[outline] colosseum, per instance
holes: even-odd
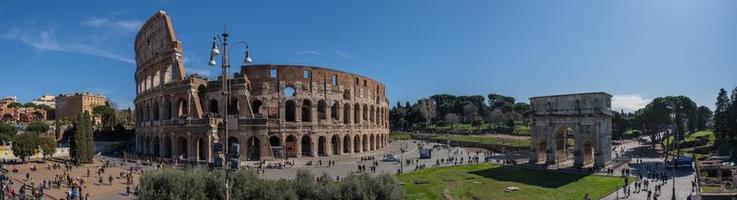
[[[230,87],[230,102],[225,114],[221,87],[222,77],[212,80],[196,75],[186,75],[182,55],[182,43],[176,39],[170,18],[161,10],[144,23],[135,38],[136,69],[135,76],[136,86],[135,110],[137,114],[136,147],[137,154],[159,158],[203,162],[212,162],[218,156],[213,149],[217,143],[224,142],[224,129],[228,129],[227,145],[239,145],[239,159],[252,161],[356,154],[384,149],[388,143],[389,126],[388,101],[384,85],[365,76],[314,66],[265,64],[242,65],[238,71],[228,76]],[[224,117],[228,118],[228,127],[223,127]]]

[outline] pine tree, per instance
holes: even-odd
[[[716,135],[717,140],[715,146],[719,146],[723,140],[727,138],[728,134],[727,135],[728,127],[728,112],[730,105],[730,100],[728,96],[726,91],[722,88],[719,92],[715,106],[716,106],[714,113],[714,131]]]

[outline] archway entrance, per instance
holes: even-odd
[[[573,130],[570,128],[565,126],[560,128],[556,131],[556,134],[555,139],[556,145],[555,158],[557,163],[565,162],[569,157],[570,148],[574,145],[574,141],[572,138],[572,134]]]
[[[311,153],[312,148],[311,144],[311,140],[309,136],[306,135],[302,137],[301,142],[301,150],[302,156],[312,156]]]
[[[197,142],[198,152],[198,156],[197,160],[207,160],[207,152],[208,148],[207,147],[207,143],[204,138],[200,138]]]
[[[343,153],[351,153],[350,144],[351,144],[350,135],[346,134],[343,138]]]
[[[326,138],[324,136],[320,136],[318,139],[318,155],[321,156],[326,156],[326,151],[327,153],[326,146]]]
[[[542,164],[543,164],[546,162],[546,158],[547,154],[546,155],[547,150],[547,146],[545,142],[543,141],[539,143],[537,149],[537,163]]]
[[[286,139],[286,151],[287,157],[292,158],[296,158],[298,155],[298,151],[296,137],[292,135],[289,135]]]
[[[587,165],[592,164],[594,160],[593,161],[594,155],[594,151],[593,144],[591,140],[588,140],[583,144],[582,149],[583,147],[582,151],[583,155],[582,154],[583,161],[583,165]]]
[[[372,134],[371,133],[369,145],[369,150],[373,151],[374,150],[376,149],[375,136]]]
[[[167,136],[166,136],[164,138],[164,155],[162,155],[166,158],[171,158],[172,156],[172,144],[171,137]]]
[[[155,138],[154,136],[153,145],[153,155],[157,157],[161,156],[160,151],[160,143],[159,138],[157,135]]]
[[[368,136],[366,135],[361,136],[363,137],[362,140],[362,144],[363,150],[364,152],[369,151],[368,142]]]
[[[283,152],[283,147],[281,143],[281,139],[279,137],[275,136],[271,136],[269,139],[269,142],[274,158],[285,158]]]
[[[354,145],[353,144],[354,149],[353,153],[360,153],[361,151],[361,136],[359,135],[357,135],[353,137]]]
[[[334,134],[331,138],[331,143],[332,147],[333,155],[337,155],[340,154],[340,150],[339,145],[340,143],[337,134]]]
[[[294,122],[296,119],[295,115],[296,111],[296,106],[293,100],[287,100],[285,104],[285,121],[290,122]]]
[[[232,136],[228,138],[228,147],[227,145],[228,151],[232,151],[236,150],[233,148],[238,148],[238,158],[242,154],[244,150],[242,149],[240,149],[240,143],[238,139]],[[228,153],[227,151],[226,153]]]
[[[187,159],[187,154],[188,150],[187,146],[187,142],[186,138],[180,137],[177,142],[178,150],[178,155],[177,155],[179,159]]]
[[[247,159],[251,161],[256,161],[260,160],[260,141],[257,137],[253,137],[253,136],[248,139],[248,157]]]

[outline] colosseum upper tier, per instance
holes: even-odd
[[[237,144],[240,148],[239,159],[244,160],[268,160],[301,157],[313,157],[360,153],[386,148],[389,133],[388,104],[384,85],[367,77],[331,69],[310,66],[259,64],[243,65],[236,73],[229,75],[230,97],[226,114],[222,90],[222,77],[212,80],[196,75],[186,75],[182,59],[181,42],[176,40],[170,18],[162,10],[150,18],[142,27],[136,36],[135,45],[137,67],[135,75],[137,97],[134,101],[137,115],[136,150],[139,154],[163,158],[203,162],[212,162],[217,156],[213,150],[214,144],[225,140],[224,129],[228,129],[228,145]],[[229,124],[224,128],[223,121],[226,116]]]

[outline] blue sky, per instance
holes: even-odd
[[[126,1],[0,1],[0,53],[2,76],[0,96],[17,96],[24,102],[44,94],[89,91],[106,95],[121,106],[129,106],[135,97],[133,40],[138,27],[156,11],[163,9],[171,16],[178,39],[183,42],[185,65],[188,72],[217,74],[218,70],[206,66],[212,35],[221,31],[226,23],[234,40],[246,40],[251,44],[254,63],[303,64],[323,66],[366,75],[387,84],[390,101],[409,101],[439,93],[462,95],[497,93],[509,95],[526,102],[528,97],[566,93],[602,91],[615,95],[614,108],[636,109],[655,97],[669,95],[687,95],[700,105],[713,106],[718,89],[737,87],[737,5],[737,1],[622,0],[616,1],[493,1],[489,0],[439,1],[235,1],[201,4],[167,1],[150,1],[146,3]],[[233,65],[243,58],[235,57]]]

